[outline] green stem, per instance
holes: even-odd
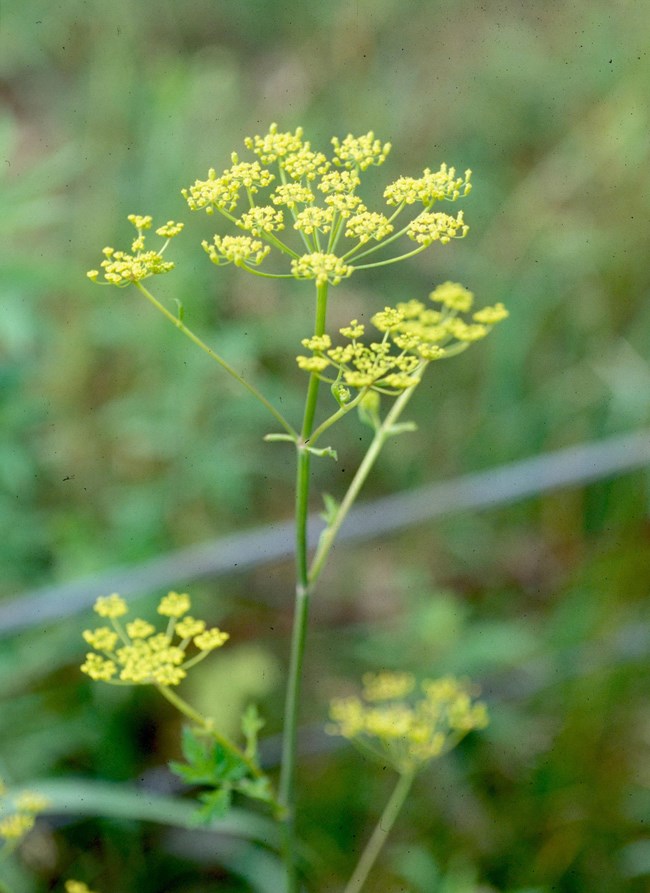
[[[369,840],[343,893],[359,893],[363,886],[387,838],[398,815],[408,795],[414,778],[413,774],[400,774],[398,782]]]
[[[241,267],[247,272],[262,278],[271,279],[291,279],[296,278],[291,274],[274,274],[260,271],[242,262]]]
[[[368,264],[358,265],[358,267],[355,263],[354,270],[363,270],[387,265],[399,262],[414,256],[420,253],[430,246],[422,244],[414,250],[402,255],[382,261],[380,261]]]
[[[250,392],[257,400],[263,404],[266,408],[292,437],[297,437],[297,433],[290,424],[282,415],[260,392],[256,387],[247,381],[225,360],[209,347],[177,317],[173,314],[150,293],[140,282],[135,282],[137,288],[172,324],[216,362],[238,382]]]
[[[310,587],[308,576],[308,555],[307,526],[311,454],[304,448],[313,429],[320,379],[313,373],[309,380],[300,439],[297,443],[296,497],[295,504],[296,528],[296,596],[291,647],[290,663],[285,705],[279,799],[285,810],[285,841],[286,893],[297,893],[299,884],[296,868],[295,793],[295,777],[298,711],[309,610]],[[327,307],[328,287],[327,283],[317,287],[317,304],[313,336],[323,335],[325,328]]]
[[[368,450],[361,463],[341,503],[331,524],[323,531],[314,557],[308,575],[309,584],[313,587],[323,569],[325,563],[339,530],[349,511],[357,497],[383,446],[415,390],[415,385],[405,391],[398,397],[382,423],[377,430]]]

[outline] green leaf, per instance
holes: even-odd
[[[219,786],[225,781],[236,781],[246,775],[249,769],[245,761],[237,753],[232,751],[218,741],[210,746],[200,739],[191,728],[187,727],[183,729],[182,746],[182,751],[188,763],[170,762],[170,769],[187,783]]]
[[[204,760],[206,756],[206,747],[204,741],[197,735],[192,727],[188,726],[184,726],[182,732],[181,748],[183,755],[190,765],[198,764]]]
[[[304,448],[309,452],[316,456],[321,457],[328,457],[333,458],[336,462],[338,458],[336,450],[330,447],[320,448],[315,448],[307,446]]]
[[[248,774],[249,768],[245,761],[239,756],[226,748],[221,744],[217,742],[214,746],[212,751],[213,765],[213,774],[212,779],[213,783],[220,783],[226,781],[236,781]]]
[[[242,731],[246,740],[246,746],[245,750],[246,756],[252,759],[256,759],[257,755],[257,745],[258,733],[265,723],[258,711],[256,705],[250,704],[246,708],[242,716],[241,723]]]
[[[188,762],[184,763],[174,761],[170,762],[169,767],[172,772],[180,777],[188,784],[213,784],[215,780],[215,764],[213,756],[208,750],[205,745],[196,735],[190,727],[184,727],[182,735],[182,752]]]
[[[232,793],[229,786],[225,786],[215,790],[201,794],[199,798],[203,804],[197,812],[197,817],[203,824],[210,824],[213,820],[223,818],[228,812],[231,806],[232,798]]]
[[[211,784],[215,781],[213,767],[209,764],[201,767],[193,765],[172,761],[168,765],[170,770],[188,784]]]
[[[184,306],[182,302],[178,299],[174,297],[174,300],[177,306],[177,317],[180,322],[183,322],[184,318]]]

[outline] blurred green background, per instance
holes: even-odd
[[[480,305],[503,300],[512,316],[490,339],[436,370],[411,403],[419,431],[388,446],[364,494],[379,495],[646,426],[649,418],[648,125],[648,5],[630,0],[470,2],[466,0],[194,1],[3,0],[0,6],[0,422],[0,598],[142,560],[291,514],[292,469],[283,445],[262,443],[269,419],[134,292],[95,288],[84,278],[105,245],[130,241],[129,212],[186,220],[186,232],[172,245],[177,270],[153,283],[159,298],[184,301],[187,322],[297,419],[306,383],[293,358],[311,323],[310,289],[299,283],[275,284],[211,266],[198,244],[214,232],[209,217],[188,214],[179,189],[223,166],[246,135],[302,125],[313,144],[326,150],[331,136],[373,131],[394,144],[387,164],[372,175],[379,184],[445,162],[474,171],[474,191],[462,206],[471,229],[468,239],[342,283],[332,298],[332,326],[427,292],[449,277],[474,290]],[[427,675],[452,671],[479,679],[492,709],[492,725],[423,776],[368,887],[376,893],[604,893],[647,890],[650,879],[648,524],[644,471],[478,513],[463,513],[352,549],[340,548],[320,587],[308,657],[304,723],[321,728],[328,698],[349,690],[365,670],[399,666]],[[163,766],[178,755],[178,721],[148,693],[87,684],[78,672],[85,616],[0,641],[0,774],[14,784],[79,777],[142,783],[160,794],[171,789]],[[17,893],[44,893],[59,876],[78,876],[105,893],[273,890],[260,848],[239,850],[123,817],[92,820],[69,814],[42,820],[7,873]],[[201,610],[233,633],[231,642],[187,691],[229,723],[247,698],[259,701],[271,737],[279,731],[291,605],[291,566],[279,565],[192,587]],[[346,749],[328,749],[317,736],[302,760],[301,828],[312,856],[310,891],[339,891],[393,781]],[[316,486],[342,493],[367,443],[367,433],[351,418],[336,436],[341,464],[318,466]]]

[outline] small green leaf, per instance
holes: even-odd
[[[236,781],[246,775],[249,769],[246,763],[239,755],[217,741],[210,746],[203,742],[191,728],[187,727],[183,729],[182,744],[182,751],[188,763],[170,762],[170,769],[187,783],[192,784],[203,784],[216,786],[225,781]]]
[[[304,448],[309,452],[316,456],[321,457],[328,457],[332,458],[336,461],[338,460],[337,451],[330,447],[321,448],[321,449],[305,446]]]
[[[197,810],[197,816],[202,823],[208,824],[215,819],[223,818],[227,813],[231,807],[232,795],[230,787],[225,786],[215,790],[201,794],[199,798],[204,805]]]
[[[183,755],[189,764],[193,764],[202,761],[206,755],[206,748],[204,742],[196,734],[193,728],[189,726],[184,726],[182,732],[181,748]]]
[[[178,299],[174,297],[174,300],[177,306],[177,316],[178,320],[182,322],[184,318],[184,306],[182,302]]]
[[[215,779],[215,773],[214,760],[204,744],[190,727],[184,727],[182,735],[182,751],[187,763],[174,761],[169,764],[170,770],[189,784],[212,784]]]
[[[241,728],[246,740],[245,755],[251,759],[256,759],[257,755],[257,743],[258,733],[265,723],[259,714],[256,705],[250,704],[246,708],[242,716],[241,723]]]
[[[243,759],[217,742],[214,746],[212,751],[213,765],[213,774],[212,778],[214,782],[219,783],[226,781],[235,781],[240,779],[248,773],[249,768]]]

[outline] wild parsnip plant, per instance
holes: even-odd
[[[368,308],[369,325],[355,318],[336,332],[327,331],[328,302],[339,283],[362,271],[404,261],[431,248],[468,235],[463,213],[439,210],[469,194],[471,171],[458,176],[454,167],[426,168],[419,177],[402,176],[384,188],[382,209],[368,209],[360,192],[363,179],[384,162],[392,146],[369,134],[333,139],[330,157],[313,148],[300,129],[282,133],[274,123],[266,134],[245,139],[246,159],[233,152],[230,165],[219,174],[213,169],[182,192],[190,209],[222,218],[227,227],[201,246],[215,266],[232,264],[254,277],[303,280],[314,299],[314,326],[302,341],[296,364],[307,375],[304,411],[300,422],[291,421],[228,361],[186,325],[183,304],[170,311],[143,282],[174,270],[166,249],[184,226],[171,220],[154,230],[160,241],[150,248],[151,216],[130,215],[136,234],[129,251],[105,247],[100,269],[87,273],[95,283],[122,288],[133,286],[165,317],[263,404],[282,430],[268,433],[265,440],[291,444],[296,458],[295,511],[296,565],[295,611],[285,709],[281,769],[277,789],[258,766],[257,735],[262,722],[252,707],[242,722],[243,746],[222,736],[213,720],[200,715],[176,693],[189,669],[226,642],[227,634],[189,616],[190,600],[185,594],[171,593],[161,601],[157,612],[168,620],[162,632],[140,617],[124,623],[128,607],[117,594],[99,600],[95,611],[109,623],[83,634],[92,649],[81,669],[93,678],[113,684],[152,685],[191,721],[182,742],[186,763],[172,766],[186,781],[204,786],[202,814],[208,819],[224,813],[234,792],[265,801],[285,830],[286,893],[299,891],[295,813],[296,732],[310,600],[342,524],[387,440],[413,428],[401,416],[430,366],[460,353],[509,315],[501,304],[473,311],[473,294],[459,283],[445,282],[432,289],[426,301],[404,295],[396,302]],[[344,736],[397,771],[398,784],[346,887],[346,893],[361,890],[416,775],[473,729],[485,727],[488,714],[469,683],[450,678],[416,681],[410,674],[382,672],[364,677],[363,697],[333,701],[328,732]],[[307,532],[311,461],[338,459],[331,430],[353,410],[375,434],[343,498],[325,497],[325,527],[313,556],[308,549]],[[317,400],[323,384],[329,388],[330,409],[317,418]]]

